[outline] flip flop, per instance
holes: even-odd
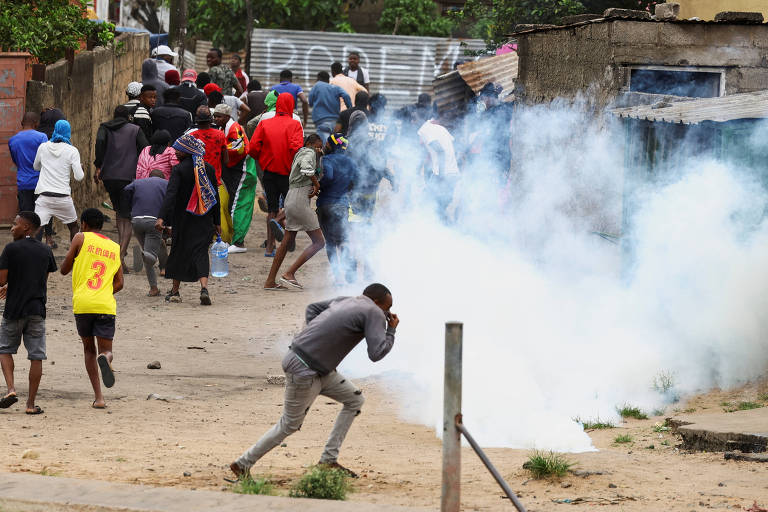
[[[271,253],[265,252],[264,257],[273,258],[275,257],[276,251],[277,250],[273,250]]]
[[[274,287],[265,287],[264,290],[267,291],[288,291],[288,289],[282,286],[278,285]]]
[[[100,354],[97,359],[98,364],[101,371],[102,379],[105,387],[110,388],[114,385],[115,381],[114,373],[109,362],[107,358],[104,354]]]
[[[30,415],[34,415],[43,414],[44,412],[44,410],[40,408],[40,407],[36,405],[34,409],[32,411],[28,410],[25,411],[25,414]]]
[[[275,238],[278,242],[282,242],[285,232],[284,228],[280,224],[277,220],[271,219],[269,223],[269,227],[273,234]]]
[[[95,403],[95,399],[92,403],[92,408],[97,409],[106,409],[107,407],[106,405],[102,406],[96,406]]]
[[[8,408],[14,404],[18,401],[18,397],[15,393],[13,394],[9,394],[0,399],[0,408]]]
[[[290,280],[281,276],[278,280],[278,283],[284,287],[290,289],[299,290],[303,290],[303,287],[295,280]]]

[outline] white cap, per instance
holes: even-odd
[[[172,51],[171,48],[166,45],[159,45],[158,47],[152,50],[152,56],[170,55],[177,58],[178,54]]]

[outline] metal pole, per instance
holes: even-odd
[[[445,332],[444,407],[443,442],[442,492],[441,499],[441,512],[460,512],[460,479],[461,471],[460,448],[460,433],[457,427],[457,418],[460,418],[461,410],[462,380],[462,350],[463,324],[459,322],[447,322]]]
[[[489,471],[519,512],[526,512],[526,510],[522,504],[503,478],[471,435],[463,424],[460,417],[456,423],[456,427],[464,436]]]

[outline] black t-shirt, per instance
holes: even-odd
[[[7,244],[0,255],[0,270],[8,269],[8,284],[4,315],[6,319],[13,320],[32,315],[46,316],[47,281],[48,273],[56,271],[57,267],[52,251],[49,247],[33,238],[27,237]]]

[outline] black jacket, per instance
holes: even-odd
[[[182,135],[193,125],[191,113],[186,110],[177,104],[167,103],[153,109],[151,114],[153,131],[167,130],[174,141]]]
[[[133,166],[133,176],[135,176],[136,161],[141,150],[149,144],[142,130],[136,127],[131,130],[121,130],[127,125],[131,124],[128,120],[121,118],[116,118],[101,124],[98,130],[95,145],[95,155],[94,166],[102,169],[103,177],[115,179],[128,179],[130,167]]]
[[[201,91],[191,82],[183,82],[177,88],[182,97],[179,100],[179,105],[190,113],[194,118],[196,110],[199,106],[209,104],[206,95]]]

